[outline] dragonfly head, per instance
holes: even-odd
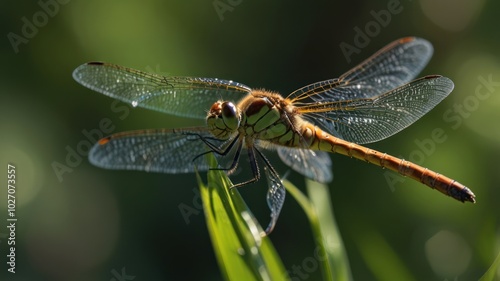
[[[222,139],[226,139],[230,137],[232,133],[236,131],[240,125],[241,117],[240,113],[238,109],[232,102],[222,101],[218,101],[213,104],[208,114],[206,119],[207,125],[212,134],[216,137]]]

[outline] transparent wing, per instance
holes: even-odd
[[[412,37],[407,37],[395,41],[386,46],[364,61],[338,78],[317,82],[296,90],[287,97],[295,104],[315,102],[326,102],[348,100],[374,97],[384,93],[411,81],[417,76],[426,65],[432,56],[433,50],[432,45],[424,39]]]
[[[327,152],[319,151],[314,151],[310,149],[302,149],[279,146],[277,149],[278,154],[282,161],[299,173],[309,178],[322,183],[332,182],[333,176],[331,169],[331,159]]]
[[[264,168],[265,173],[268,183],[267,204],[270,209],[271,213],[271,220],[267,227],[265,231],[267,235],[273,230],[275,226],[284,203],[286,191],[281,180],[274,170],[269,169],[266,165]]]
[[[384,139],[402,130],[420,118],[446,97],[453,89],[454,85],[452,81],[445,77],[435,75],[423,77],[379,96],[373,98],[319,103],[297,108],[299,112],[304,114],[306,119],[319,125],[332,134],[345,140],[357,143],[369,143]]]
[[[222,141],[211,138],[211,134],[205,128],[192,128],[194,129],[170,130],[162,129],[133,131],[114,134],[101,140],[95,144],[89,153],[89,159],[92,164],[101,168],[123,170],[137,170],[150,172],[173,173],[187,173],[194,172],[195,166],[200,171],[205,171],[209,169],[204,156],[198,157],[209,150],[202,138],[216,146],[224,145]]]
[[[206,118],[206,113],[214,102],[221,99],[236,102],[252,90],[244,85],[236,82],[214,78],[178,77],[162,76],[107,63],[91,62],[80,66],[74,70],[73,76],[76,81],[88,88],[132,105],[180,116],[195,118]]]

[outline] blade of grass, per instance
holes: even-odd
[[[330,203],[330,197],[327,186],[316,182],[307,181],[307,186],[311,199],[307,198],[301,191],[288,181],[283,181],[287,190],[296,200],[303,209],[309,220],[313,234],[317,247],[315,251],[322,270],[323,280],[352,280],[349,264],[343,245],[340,234],[336,226],[333,214],[333,210]]]
[[[479,280],[480,281],[488,281],[499,280],[500,278],[500,252],[490,267],[487,271]]]
[[[335,221],[333,209],[330,198],[330,194],[328,186],[310,180],[306,180],[306,187],[310,199],[317,211],[321,234],[325,242],[325,249],[328,255],[328,259],[329,265],[332,269],[333,273],[333,280],[345,281],[352,280],[352,275],[350,269],[349,261],[344,247],[340,232]]]
[[[203,184],[198,172],[197,176],[208,228],[218,263],[225,280],[287,280],[287,274],[281,260],[268,237],[262,237],[263,230],[256,220],[236,189],[231,189],[232,184],[223,171],[208,171],[208,185]],[[212,167],[216,167],[216,159],[209,153],[207,159]]]
[[[296,187],[288,181],[283,181],[284,185],[287,190],[295,199],[304,211],[310,223],[311,228],[317,248],[318,257],[323,257],[319,259],[318,258],[323,277],[323,280],[333,280],[333,274],[332,269],[329,264],[329,258],[326,253],[325,245],[321,230],[320,228],[318,216],[316,211],[312,204],[306,196]]]

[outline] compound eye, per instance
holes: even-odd
[[[237,113],[236,106],[231,102],[223,102],[221,108],[222,106],[222,114],[223,118],[227,118],[236,117],[236,111]]]
[[[223,103],[222,104],[222,113],[221,111],[222,118],[226,126],[231,130],[236,130],[239,126],[240,122],[240,118],[238,115],[238,110],[236,106],[231,102],[225,102]]]

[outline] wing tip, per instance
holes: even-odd
[[[100,146],[106,145],[111,139],[111,136],[110,136],[103,138],[98,141],[97,144]]]
[[[79,77],[80,73],[83,71],[85,71],[85,68],[89,66],[100,66],[105,65],[107,64],[103,62],[93,61],[92,62],[88,62],[80,65],[76,68],[74,70],[72,74],[73,78],[77,81],[81,83],[81,77]]]
[[[90,61],[92,62],[88,62],[83,65],[102,65],[106,64],[106,63],[98,61]]]
[[[442,75],[435,74],[433,75],[427,75],[422,78],[426,79],[435,79],[443,77]]]
[[[422,48],[427,49],[428,57],[429,55],[428,60],[430,60],[430,56],[431,57],[434,50],[432,44],[427,40],[419,37],[413,36],[407,36],[409,37],[404,37],[397,40],[396,39],[397,44],[401,44],[402,45],[411,43],[411,45],[415,44],[421,47]]]
[[[417,37],[411,36],[407,36],[409,37],[404,37],[398,40],[400,44],[401,43],[402,44],[411,42],[417,39],[415,38]]]

